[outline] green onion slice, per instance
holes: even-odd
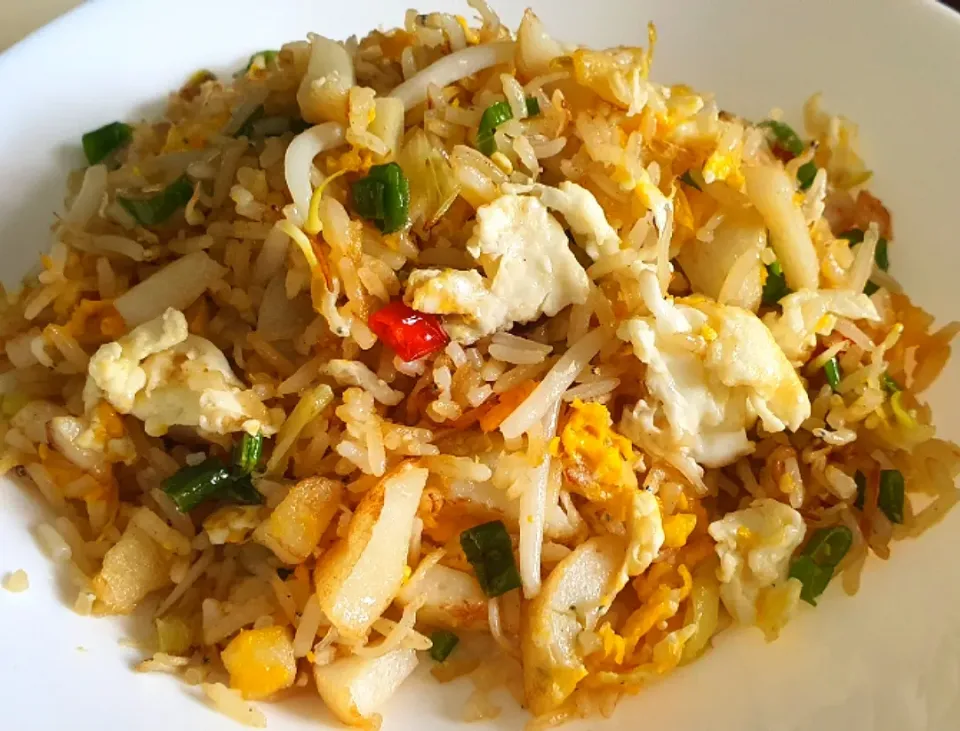
[[[235,445],[233,457],[234,466],[243,474],[248,474],[252,472],[257,468],[262,456],[263,446],[263,438],[262,433],[252,436],[244,432],[239,442]]]
[[[871,296],[881,288],[871,280],[866,283],[864,287],[863,293],[868,296]]]
[[[484,110],[478,129],[476,141],[477,149],[485,155],[490,156],[496,151],[496,144],[494,138],[495,128],[514,117],[508,101],[503,101],[492,104]],[[540,114],[540,108],[538,100],[533,97],[527,97],[526,101],[527,115],[534,116]]]
[[[263,496],[255,487],[249,474],[238,476],[233,476],[233,480],[227,483],[217,497],[228,502],[246,505],[257,505],[262,504],[264,500]]]
[[[864,234],[863,230],[856,228],[840,233],[839,237],[848,240],[851,246],[861,243],[864,238]]]
[[[183,467],[163,482],[163,490],[172,500],[181,513],[187,513],[205,501],[215,496],[235,479],[228,468],[217,457],[212,457],[197,465]]]
[[[521,586],[521,579],[514,560],[511,541],[503,522],[498,520],[480,525],[462,532],[460,536],[460,543],[466,557],[472,566],[483,591],[490,597],[496,597]]]
[[[383,165],[376,165],[370,168],[369,174],[351,185],[354,208],[360,216],[375,222],[383,233],[392,233],[400,230],[408,224],[410,195],[409,183],[398,163],[393,162]]]
[[[866,477],[862,472],[858,470],[854,477],[857,488],[856,497],[854,503],[854,507],[862,511],[865,503],[866,489],[867,484]]]
[[[244,69],[243,73],[249,72],[255,60],[259,57],[263,57],[264,65],[268,65],[278,57],[279,52],[275,50],[265,50],[254,53],[250,57],[248,63]]]
[[[882,470],[880,474],[878,501],[878,506],[892,523],[899,524],[904,523],[905,483],[902,473],[898,470]]]
[[[234,135],[235,138],[244,137],[251,138],[253,135],[254,125],[264,117],[265,113],[265,109],[262,104],[257,106],[236,131]]]
[[[827,381],[833,390],[836,391],[841,379],[841,372],[837,357],[834,356],[824,364],[823,368]]]
[[[702,176],[698,175],[700,182],[694,177],[694,170],[688,170],[680,176],[680,181],[694,188],[699,191],[702,191],[701,183],[702,181]]]
[[[812,184],[816,176],[818,169],[814,163],[811,161],[801,166],[800,167],[797,172],[797,178],[800,190],[808,190]]]
[[[885,371],[880,378],[880,386],[889,394],[893,394],[902,390],[902,389],[898,382],[890,376]]]
[[[801,553],[792,563],[789,576],[802,582],[801,598],[816,607],[817,599],[824,591],[832,578],[836,567],[847,553],[852,545],[853,537],[851,530],[843,525],[819,529],[814,533]]]
[[[459,638],[455,633],[445,630],[436,630],[430,636],[432,646],[429,652],[431,658],[437,662],[444,662],[459,642]]]
[[[82,146],[89,165],[95,165],[103,160],[116,150],[128,144],[132,138],[133,127],[121,122],[113,122],[95,130],[85,133],[82,137]]]
[[[154,226],[163,222],[188,203],[193,195],[193,186],[185,174],[158,193],[149,198],[129,198],[118,196],[117,200],[124,209],[142,226]]]
[[[888,243],[887,239],[881,237],[878,239],[875,251],[875,262],[880,269],[885,272],[889,270],[889,260]]]
[[[766,305],[774,305],[784,297],[792,292],[786,283],[782,268],[778,261],[775,261],[767,266],[767,279],[763,286],[762,295],[762,302]]]
[[[804,147],[804,143],[793,129],[787,124],[779,121],[771,120],[765,120],[758,125],[768,129],[772,132],[775,139],[775,145],[795,157],[803,152]]]

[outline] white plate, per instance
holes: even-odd
[[[960,251],[956,231],[960,104],[960,17],[930,2],[818,0],[801,2],[634,0],[530,0],[552,31],[562,39],[594,45],[644,43],[646,20],[657,22],[660,36],[653,76],[716,91],[722,106],[759,119],[775,105],[794,115],[808,94],[822,89],[829,107],[860,121],[867,160],[876,172],[874,190],[895,213],[894,271],[917,301],[941,317],[956,316]],[[834,586],[816,610],[806,607],[776,643],[766,645],[757,630],[724,636],[705,658],[621,705],[612,721],[583,724],[591,729],[650,728],[762,731],[830,729],[893,731],[960,728],[960,517],[960,511],[916,543],[896,544],[891,562],[869,562],[860,594],[850,600]],[[5,100],[0,134],[0,269],[7,284],[19,278],[47,245],[51,215],[59,209],[67,170],[82,164],[79,135],[110,120],[155,112],[164,96],[197,68],[233,71],[253,52],[316,31],[336,38],[401,23],[408,0],[206,0],[99,1],[87,4],[0,56],[0,84]],[[125,624],[78,617],[65,606],[75,592],[57,578],[27,528],[41,516],[33,497],[9,484],[0,485],[0,573],[25,567],[33,584],[27,594],[0,594],[0,727],[21,730],[65,728],[72,731],[234,729],[238,726],[209,709],[196,691],[166,677],[132,673],[138,654],[119,645]],[[440,687],[426,679],[395,698],[384,712],[386,729],[453,729],[469,689],[466,684]],[[932,394],[943,435],[960,438],[960,371],[954,361]],[[313,729],[332,720],[318,701],[302,700],[268,709],[271,729]],[[506,699],[504,716],[487,727],[517,728],[526,717]],[[523,4],[498,2],[505,20],[516,27]],[[432,0],[432,9],[467,10],[461,3]]]

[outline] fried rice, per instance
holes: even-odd
[[[814,606],[831,581],[854,593],[865,562],[935,525],[957,501],[958,446],[936,438],[923,394],[945,365],[958,322],[937,327],[887,272],[897,251],[890,212],[867,190],[872,174],[859,154],[857,125],[808,100],[800,135],[775,112],[754,122],[722,109],[711,94],[649,80],[657,33],[650,25],[646,46],[594,50],[556,42],[530,10],[514,36],[482,0],[470,0],[480,25],[459,16],[409,11],[402,28],[338,42],[316,35],[256,54],[230,79],[200,70],[170,97],[163,120],[109,124],[82,137],[89,165],[70,176],[67,203],[39,269],[0,301],[0,472],[18,476],[44,499],[53,516],[35,529],[40,543],[78,587],[74,611],[97,615],[141,613],[153,620],[154,644],[138,670],[174,673],[241,724],[265,725],[256,701],[315,692],[345,724],[377,727],[380,708],[422,661],[440,683],[467,675],[474,685],[463,720],[491,718],[501,713],[492,691],[505,687],[540,726],[612,711],[617,701],[705,653],[716,634],[733,625],[756,626],[772,641],[803,604]]]

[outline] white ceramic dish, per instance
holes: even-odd
[[[960,17],[931,2],[883,0],[808,0],[804,3],[716,0],[529,0],[555,35],[596,46],[644,42],[646,20],[655,20],[661,36],[653,73],[659,81],[682,81],[716,92],[722,106],[758,118],[776,105],[794,114],[808,94],[822,89],[829,107],[861,122],[866,158],[876,172],[874,190],[895,213],[896,241],[892,251],[894,272],[918,302],[943,318],[960,314],[956,280],[960,259],[955,230],[957,172],[960,168],[960,95],[956,94],[960,55]],[[724,635],[707,657],[621,705],[612,721],[583,724],[592,729],[652,728],[758,731],[833,729],[891,731],[960,729],[960,567],[960,510],[916,543],[897,544],[891,562],[870,561],[861,592],[850,600],[833,586],[816,610],[806,607],[775,644],[766,645],[757,631]],[[4,120],[0,130],[0,269],[7,284],[15,281],[47,246],[50,217],[60,208],[65,173],[82,163],[79,135],[107,121],[155,112],[166,93],[199,67],[231,71],[253,51],[316,31],[336,38],[401,23],[408,0],[221,0],[144,0],[138,3],[104,0],[87,4],[0,56],[0,87],[5,90]],[[125,624],[78,617],[63,602],[72,593],[41,554],[28,528],[42,516],[34,497],[8,483],[0,486],[0,574],[22,567],[28,571],[32,587],[26,594],[0,594],[0,727],[23,731],[69,727],[70,731],[237,729],[235,723],[211,711],[196,692],[166,677],[131,672],[139,653],[121,646]],[[466,683],[442,687],[421,678],[384,709],[386,729],[454,729],[469,688]],[[930,394],[943,436],[960,438],[960,368],[955,360]],[[318,699],[267,709],[271,728],[292,731],[333,723]],[[503,716],[486,727],[518,728],[527,717],[505,699]],[[514,28],[525,3],[494,3]],[[432,9],[468,9],[452,0],[426,0]]]

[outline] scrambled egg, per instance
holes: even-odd
[[[647,410],[646,429],[655,429],[656,408],[661,409],[669,426],[669,434],[661,435],[665,451],[679,452],[708,467],[725,467],[753,450],[745,432],[759,416],[768,432],[796,430],[810,414],[810,402],[802,382],[762,322],[750,312],[737,307],[721,305],[704,298],[691,298],[677,304],[662,297],[654,271],[646,270],[640,273],[640,292],[651,315],[633,318],[621,324],[617,336],[632,345],[636,357],[647,365],[645,380],[649,393],[659,404],[654,408],[642,401],[638,404]]]
[[[203,522],[203,527],[209,538],[211,544],[218,545],[244,543],[261,521],[261,507],[256,505],[227,505],[219,508],[209,515]]]
[[[563,216],[577,241],[592,259],[597,260],[602,255],[612,255],[620,249],[620,238],[617,232],[609,223],[602,207],[590,191],[575,183],[563,180],[557,188],[539,184],[527,186],[508,186],[513,193],[529,192],[537,195],[542,203]]]
[[[802,362],[816,344],[817,335],[827,335],[832,332],[837,316],[853,319],[881,320],[873,303],[867,295],[846,290],[801,290],[790,294],[780,300],[782,315],[769,315],[766,322],[777,344],[791,361]]]
[[[600,403],[577,400],[572,403],[572,411],[559,437],[561,454],[568,478],[577,491],[592,501],[604,502],[636,486],[636,478],[632,468],[635,458],[631,442],[614,431],[612,419],[606,407]]]
[[[625,585],[627,577],[637,576],[646,571],[657,557],[665,541],[665,534],[659,504],[655,496],[645,490],[633,491],[632,508],[627,524],[628,544],[621,576],[621,583]]]
[[[296,662],[292,640],[288,629],[279,625],[259,629],[243,630],[232,639],[221,654],[221,659],[230,676],[230,687],[241,692],[246,699],[259,699],[267,697],[280,690],[292,686],[296,675]]]
[[[146,432],[152,436],[163,436],[172,425],[194,426],[209,432],[223,434],[240,431],[270,435],[276,431],[276,416],[268,411],[256,395],[245,389],[232,371],[223,353],[208,340],[189,334],[185,317],[178,310],[168,309],[163,315],[139,326],[118,340],[102,346],[90,360],[83,400],[89,413],[103,397],[121,414],[132,414],[144,422]]]
[[[552,316],[568,305],[585,303],[589,292],[589,279],[569,248],[567,238],[560,224],[536,197],[509,194],[477,209],[477,222],[467,248],[483,267],[484,273],[452,270],[417,270],[410,275],[404,300],[417,311],[444,315],[444,327],[453,340],[468,343],[517,323],[531,322],[543,315]]]
[[[805,536],[805,526],[802,515],[789,506],[774,499],[755,499],[748,508],[727,514],[721,519],[710,524],[708,532],[717,542],[716,551],[720,559],[718,574],[721,584],[721,599],[732,616],[741,624],[750,625],[756,623],[760,607],[768,590],[787,579],[791,556]]]

